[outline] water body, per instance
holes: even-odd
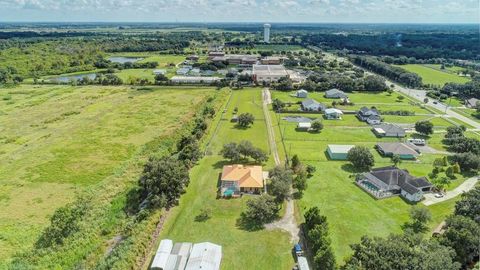
[[[67,83],[73,81],[79,80],[85,77],[87,77],[92,80],[94,80],[96,77],[96,73],[85,73],[87,74],[72,75],[56,77],[49,80],[60,83]]]
[[[119,56],[121,57],[109,57],[108,60],[114,63],[118,63],[122,64],[130,62],[130,63],[134,63],[139,61],[143,59],[144,58],[136,57],[123,57]]]

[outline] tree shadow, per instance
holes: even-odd
[[[259,223],[258,221],[249,219],[242,213],[240,217],[236,220],[236,225],[239,229],[250,232],[258,231],[264,229],[264,228],[263,224]]]
[[[354,174],[358,173],[367,172],[368,170],[356,168],[351,164],[349,163],[347,164],[343,164],[341,167],[342,170],[346,172]]]

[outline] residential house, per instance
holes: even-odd
[[[325,118],[329,120],[338,120],[342,118],[343,112],[341,110],[334,108],[329,108],[325,110]]]
[[[225,165],[222,172],[221,179],[221,192],[222,196],[237,196],[243,193],[259,193],[263,192],[264,186],[264,175],[261,166],[246,166],[239,164],[233,165]]]
[[[392,124],[384,123],[379,123],[381,124],[376,124],[372,125],[372,130],[376,136],[381,137],[391,137],[402,138],[406,136],[406,134],[405,129],[396,125]]]
[[[158,75],[160,74],[164,75],[168,72],[164,69],[155,69],[154,71],[153,69],[153,73],[154,75]]]
[[[339,99],[343,99],[348,98],[348,95],[344,92],[338,89],[330,89],[325,92],[325,96],[326,98]]]
[[[194,61],[198,61],[199,60],[199,56],[197,55],[189,55],[188,57],[187,55],[187,60]]]
[[[480,100],[479,100],[475,98],[472,98],[465,100],[465,106],[469,108],[477,108],[477,103],[478,105]]]
[[[296,97],[299,98],[307,98],[308,94],[308,91],[303,89],[296,91]]]
[[[402,159],[416,159],[419,155],[420,152],[418,148],[413,145],[405,143],[393,142],[382,142],[376,144],[376,148],[379,153],[384,156],[389,157],[394,156],[392,155],[397,155]]]
[[[379,113],[377,109],[375,108],[371,108],[363,107],[357,112],[357,116],[361,122],[362,121],[363,121],[368,123],[372,125],[379,124],[381,123],[381,118]]]
[[[433,185],[424,177],[417,177],[410,175],[408,171],[400,169],[394,166],[390,166],[373,169],[370,172],[359,175],[356,180],[357,185],[378,199],[386,198],[399,195],[411,202],[417,202],[423,199],[423,195],[426,193],[431,192]]]
[[[301,106],[301,107],[303,111],[317,111],[322,112],[320,111],[325,111],[326,107],[324,104],[320,103],[315,100],[311,99],[306,99],[302,101]]]
[[[347,160],[347,158],[349,150],[353,148],[355,146],[353,145],[328,145],[327,149],[327,153],[330,159],[335,160]]]

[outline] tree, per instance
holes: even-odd
[[[408,235],[391,235],[385,238],[362,236],[360,243],[351,245],[354,254],[348,259],[342,269],[346,270],[361,269],[392,270],[417,269],[428,269],[457,270],[460,268],[460,264],[454,261],[455,253],[453,249],[440,245],[436,240],[424,240],[421,238],[413,238]]]
[[[300,174],[296,176],[293,182],[293,187],[297,189],[300,194],[304,193],[303,192],[307,187],[307,178],[304,174]]]
[[[441,244],[453,248],[456,252],[456,260],[464,265],[469,264],[479,254],[480,232],[480,225],[471,219],[465,216],[456,215],[446,219],[446,228],[445,232],[440,239]]]
[[[182,162],[171,157],[158,158],[150,158],[146,164],[145,164],[143,172],[139,180],[140,194],[140,198],[148,207],[152,208],[169,207],[176,204],[178,199],[185,189],[189,182],[189,177],[188,170]]]
[[[275,201],[275,198],[270,195],[266,194],[262,194],[251,199],[247,201],[246,206],[246,210],[242,214],[242,218],[243,218],[252,223],[260,225],[273,221],[277,217],[279,209]]]
[[[244,128],[246,128],[253,124],[253,123],[255,119],[253,115],[254,114],[248,113],[243,113],[238,116],[238,126]]]
[[[405,230],[410,230],[414,233],[423,233],[427,231],[428,231],[428,222],[431,221],[431,215],[428,209],[427,208],[419,207],[415,207],[415,206],[410,209],[410,221],[405,224],[404,227]]]
[[[182,148],[178,154],[178,159],[185,162],[185,165],[190,168],[202,157],[202,153],[199,148],[198,141],[195,140],[190,143],[186,145]]]
[[[274,111],[277,112],[281,112],[285,106],[285,103],[278,99],[274,99],[272,104],[273,108]]]
[[[157,84],[161,84],[159,83],[167,81],[169,80],[167,76],[163,74],[157,74],[155,77],[155,83]]]
[[[348,161],[350,161],[355,168],[363,170],[367,170],[374,166],[374,158],[372,154],[368,148],[364,146],[355,146],[348,151],[347,157]]]
[[[428,98],[424,98],[423,102],[426,104],[430,101],[429,100]]]
[[[459,164],[460,167],[462,171],[467,171],[465,172],[471,171],[475,171],[479,169],[480,167],[480,158],[478,155],[471,153],[459,153],[461,154],[456,154],[452,156],[452,161]]]
[[[306,171],[308,175],[308,177],[311,177],[316,170],[316,167],[312,165],[308,164],[306,168]]]
[[[323,124],[320,120],[317,120],[313,121],[311,126],[312,130],[316,131],[317,132],[321,131],[323,128]]]
[[[451,178],[452,179],[456,178],[455,177],[453,166],[451,166],[447,168],[445,172],[447,177]]]
[[[461,200],[458,201],[455,206],[455,215],[459,215],[464,216],[470,218],[480,224],[480,187],[478,186],[473,189],[461,195]]]
[[[434,134],[433,133],[433,123],[429,121],[420,121],[415,123],[415,128],[416,132],[426,135]]]
[[[220,152],[221,155],[225,158],[230,160],[231,161],[236,161],[241,159],[241,155],[238,149],[238,147],[236,143],[234,142],[230,143],[225,144]]]
[[[333,251],[331,247],[331,241],[329,235],[327,219],[326,217],[321,215],[318,207],[315,207],[308,209],[304,216],[305,220],[304,229],[306,239],[310,249],[313,253],[313,257],[314,269],[324,269],[331,270],[336,269],[336,265],[335,258]]]
[[[374,92],[384,91],[388,89],[388,87],[385,82],[385,81],[382,77],[374,75],[368,75],[364,80],[364,87],[366,90],[367,91],[376,91]]]
[[[251,155],[254,149],[254,148],[253,144],[249,141],[245,140],[241,140],[243,141],[240,141],[237,147],[240,154],[246,159]]]
[[[258,148],[253,148],[250,153],[250,157],[256,161],[258,163],[262,163],[268,161],[268,155],[262,150]]]
[[[400,95],[397,97],[397,101],[401,102],[406,98],[404,96]]]
[[[299,156],[295,154],[295,156],[294,154],[291,160],[291,167],[294,172],[299,169],[299,168],[301,165],[301,163],[298,157]]]
[[[271,181],[270,185],[268,189],[269,193],[275,196],[277,202],[281,202],[288,198],[290,195],[293,176],[292,172],[283,168],[283,167],[278,166],[269,172],[269,176]]]
[[[400,156],[396,154],[394,154],[393,156],[392,154],[391,160],[394,164],[396,166],[402,162],[402,161]]]

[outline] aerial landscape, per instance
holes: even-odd
[[[7,1],[0,1],[0,269],[100,269],[213,270],[246,269],[391,270],[480,269],[480,2],[476,0],[456,1],[299,0],[199,1]]]

